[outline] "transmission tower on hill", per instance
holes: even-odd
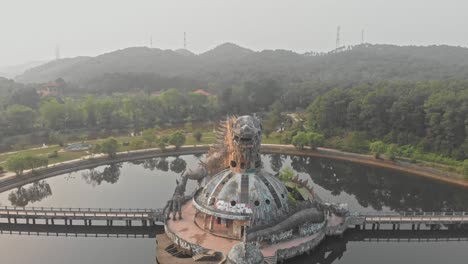
[[[336,42],[336,49],[337,49],[341,46],[340,43],[340,26],[337,27]]]
[[[58,60],[60,59],[60,50],[58,44],[55,49],[55,59]]]
[[[184,40],[183,38],[184,44],[184,49],[187,49],[187,45],[186,32],[184,32]]]

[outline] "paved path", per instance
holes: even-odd
[[[196,210],[192,204],[192,201],[188,201],[182,208],[183,219],[174,221],[170,219],[166,224],[168,229],[184,240],[188,242],[193,244],[197,244],[206,249],[209,249],[221,252],[227,256],[228,253],[232,247],[236,244],[240,242],[239,240],[229,239],[213,235],[199,228],[194,222],[195,214]]]

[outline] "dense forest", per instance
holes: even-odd
[[[379,140],[400,145],[412,145],[417,147],[419,151],[440,153],[448,157],[462,160],[468,158],[468,82],[464,81],[427,81],[425,82],[382,82],[369,85],[365,84],[348,88],[335,88],[316,98],[307,110],[307,124],[310,129],[322,132],[328,137],[339,136],[353,131],[361,133],[364,139]]]
[[[173,88],[184,90],[192,90],[192,85],[210,87],[212,93],[225,85],[241,85],[246,81],[262,78],[274,78],[288,85],[307,82],[347,82],[351,85],[363,82],[373,82],[385,80],[455,80],[466,79],[468,75],[468,48],[444,46],[432,46],[424,47],[363,44],[326,53],[309,53],[301,54],[285,50],[275,50],[253,51],[228,42],[199,55],[182,50],[162,50],[154,48],[136,47],[119,50],[94,57],[81,57],[57,60],[29,70],[17,77],[17,81],[25,83],[42,83],[61,78],[70,83],[73,90],[82,90],[103,93],[122,91],[136,91],[140,90],[155,91]]]
[[[144,94],[130,95],[67,97],[62,98],[50,97],[40,98],[31,87],[19,89],[4,101],[0,121],[1,145],[3,149],[8,148],[15,144],[17,135],[41,132],[46,134],[59,131],[66,133],[76,130],[88,132],[120,130],[125,131],[140,131],[146,128],[196,121],[218,120],[227,114],[245,114],[254,112],[263,113],[265,128],[270,131],[278,129],[284,116],[280,113],[302,108],[307,121],[304,127],[296,128],[295,133],[299,130],[305,129],[323,134],[327,139],[342,138],[352,135],[367,141],[381,140],[387,143],[416,146],[418,151],[438,153],[451,158],[461,160],[468,158],[468,81],[422,81],[418,82],[394,81],[367,83],[351,86],[346,83],[314,82],[285,87],[280,83],[270,78],[244,82],[242,85],[223,88],[217,95],[207,96],[191,92],[181,92],[175,89],[169,89],[157,95],[149,96]],[[363,143],[363,151],[368,150],[368,143]],[[357,146],[353,151],[360,151]]]

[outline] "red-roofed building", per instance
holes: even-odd
[[[212,96],[212,94],[204,90],[200,89],[197,90],[192,93],[199,94],[203,95],[207,97]]]
[[[37,91],[38,95],[42,96],[40,97],[49,96],[57,96],[59,92],[59,83],[58,85],[55,81],[53,82],[49,82],[43,85],[41,89]]]

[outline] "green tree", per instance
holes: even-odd
[[[60,146],[64,146],[65,142],[65,136],[62,134],[56,131],[51,131],[50,133],[49,131],[48,142],[50,144],[58,144]]]
[[[7,108],[6,114],[6,121],[11,132],[11,133],[18,134],[30,132],[32,130],[34,122],[34,117],[35,113],[32,109],[26,106],[20,105],[14,105]]]
[[[325,140],[324,136],[321,134],[313,132],[308,132],[307,135],[308,141],[308,145],[313,149],[317,149],[315,148],[323,146],[323,144]]]
[[[343,146],[344,150],[352,152],[364,153],[368,151],[369,145],[369,144],[364,133],[358,132],[351,132],[346,135],[346,136],[343,140]]]
[[[30,154],[26,155],[19,154],[8,158],[8,159],[6,163],[8,170],[13,171],[18,175],[22,175],[24,170],[29,169],[33,170],[39,167],[47,166],[48,164],[48,157],[29,155]]]
[[[102,148],[101,144],[95,144],[92,149],[92,153],[95,154],[103,153],[102,152]]]
[[[43,156],[39,156],[27,155],[25,157],[26,168],[31,169],[33,172],[34,170],[34,169],[48,165],[48,158]]]
[[[398,151],[398,148],[396,144],[390,144],[387,148],[386,153],[385,151],[385,156],[389,159],[395,162]]]
[[[381,154],[385,153],[386,149],[386,146],[384,142],[380,141],[374,141],[376,142],[371,142],[369,146],[371,151],[376,159],[379,159]]]
[[[309,141],[308,137],[306,133],[301,131],[302,132],[298,132],[292,139],[292,144],[298,149],[303,150],[306,145],[308,145]]]
[[[463,172],[466,177],[468,177],[468,159],[466,159],[465,161],[464,159],[463,166]]]
[[[53,99],[49,99],[43,102],[40,107],[40,115],[42,120],[46,127],[55,130],[60,130],[65,128],[65,124],[66,114],[65,105],[58,102],[54,97]]]
[[[164,151],[165,150],[167,145],[169,141],[169,137],[165,136],[162,136],[157,139],[157,144],[160,149]]]
[[[142,134],[143,139],[150,145],[156,141],[156,137],[155,130],[153,129],[145,129]]]
[[[112,138],[109,138],[105,140],[100,144],[101,146],[101,151],[104,153],[109,154],[107,155],[111,158],[113,158],[117,155],[116,154],[118,147],[118,143],[116,139]]]
[[[180,148],[183,144],[184,145],[186,138],[183,132],[179,131],[175,132],[169,137],[169,142],[167,142],[171,145],[174,145],[176,149]]]
[[[198,130],[194,132],[193,135],[193,136],[197,142],[201,142],[201,140],[203,135],[201,131],[199,130]]]
[[[25,156],[19,154],[11,157],[7,159],[6,164],[7,169],[15,172],[17,176],[19,176],[23,174],[23,172],[27,167],[26,168],[27,165]]]

